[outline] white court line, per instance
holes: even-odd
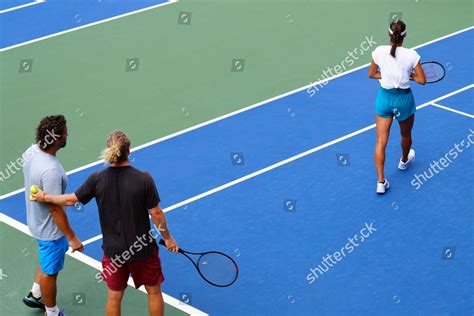
[[[0,52],[2,52],[41,41],[79,30],[83,29],[104,23],[108,22],[128,16],[135,14],[140,13],[164,6],[174,3],[178,3],[178,0],[168,0],[168,2],[162,3],[149,7],[129,12],[109,18],[91,23],[87,24],[74,28],[52,34],[38,38],[28,41],[20,43],[0,49]]]
[[[287,96],[304,90],[316,85],[333,80],[352,73],[369,66],[369,64],[365,64],[327,79],[312,83],[304,86],[254,104],[218,117],[193,126],[146,143],[131,149],[131,153],[153,145],[192,131],[225,119],[264,105],[270,102],[283,98]],[[469,27],[430,41],[413,47],[415,49],[423,47],[444,39],[457,35],[470,30],[474,29],[474,26]],[[99,160],[71,170],[67,172],[67,176],[97,165],[104,162],[103,160]],[[10,197],[24,191],[24,187],[0,196],[0,200]]]
[[[82,242],[83,245],[85,246],[94,242],[103,238],[102,234],[101,234],[99,235],[98,235],[94,237],[88,239]]]
[[[42,3],[43,3],[47,0],[37,0],[35,1],[21,5],[15,7],[7,8],[9,9],[0,10],[0,14],[2,14],[13,11],[27,7],[35,5]]]
[[[209,315],[167,294],[163,293],[164,302],[190,315],[202,316]],[[76,252],[72,253],[69,249],[66,254],[82,262],[99,271],[102,271],[102,267],[101,262],[90,257],[80,252]],[[26,225],[10,217],[3,213],[0,213],[0,221],[32,237],[31,233]],[[127,284],[134,286],[133,281],[130,277]],[[139,290],[146,293],[143,287],[140,287]]]
[[[432,102],[431,105],[432,105],[439,108],[459,114],[470,118],[474,118],[474,115],[470,114],[448,107],[438,104],[434,102]]]
[[[292,162],[316,152],[340,142],[358,135],[374,128],[377,125],[373,124],[331,141],[313,148],[284,160],[237,179],[188,199],[163,209],[164,212],[167,212],[208,196],[238,184],[253,178],[264,173]],[[430,105],[436,102],[447,98],[471,88],[474,85],[470,85],[452,92],[418,106],[417,107],[418,110]]]
[[[165,213],[206,197],[226,189],[253,178],[257,176],[292,162],[316,152],[333,145],[363,133],[376,127],[372,124],[349,134],[343,136],[331,141],[313,148],[284,160],[237,179],[215,188],[185,200],[163,209]],[[467,86],[417,106],[417,110],[418,110],[433,104],[435,102],[445,99],[474,87],[474,85],[469,85]],[[96,241],[102,238],[102,234],[89,239],[90,240]]]
[[[376,124],[372,124],[355,132],[346,135],[332,141],[316,147],[280,162],[272,165],[248,175],[235,180],[223,185],[171,206],[164,209],[164,212],[167,212],[225,189],[291,162],[347,139],[374,128]],[[308,88],[323,81],[319,81],[266,100],[250,106],[202,123],[184,130],[158,139],[131,149],[132,152],[152,145],[188,132],[193,130],[249,110]],[[433,103],[444,99],[474,87],[472,84],[447,94],[418,106],[417,109],[423,108]],[[414,47],[416,49],[464,32],[473,29],[474,27],[468,27],[468,28],[458,31]],[[370,64],[366,64],[324,80],[325,82],[351,73],[364,68]],[[69,175],[99,164],[104,160],[100,160],[72,170],[67,173]],[[0,196],[0,200],[24,191],[24,189],[19,189],[8,194]],[[86,240],[89,244],[102,238],[102,234]],[[98,261],[80,253],[75,253],[70,256],[84,256],[88,259],[100,264]],[[185,304],[180,301],[175,299],[180,306]],[[0,213],[5,219],[10,217]],[[21,225],[25,225],[18,222],[16,222]],[[208,315],[206,314],[198,314],[201,315]],[[89,264],[93,267],[95,265]]]

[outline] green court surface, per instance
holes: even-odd
[[[409,24],[405,46],[413,47],[473,26],[472,0],[186,0],[13,48],[0,51],[0,199],[4,201],[16,195],[23,187],[22,171],[5,172],[34,140],[35,129],[41,117],[53,114],[63,114],[67,117],[69,135],[67,148],[59,152],[58,157],[66,171],[72,171],[97,161],[107,136],[113,130],[122,128],[130,137],[135,147],[160,139],[318,81],[329,66],[339,65],[353,49],[361,47],[361,43],[371,38],[375,46],[387,43],[387,25],[395,17],[401,18]],[[24,223],[10,224],[0,221],[0,315],[42,315],[25,307],[21,300],[30,288],[38,262],[36,241],[26,233]],[[98,284],[96,279],[97,267],[77,255],[68,255],[58,282],[58,305],[70,315],[104,315],[107,292],[106,284]],[[122,306],[123,315],[147,315],[147,296],[141,291],[128,286]],[[180,309],[180,289],[169,292],[171,305],[166,305],[166,315],[188,315]],[[178,220],[175,212],[176,231],[187,237],[200,235],[193,230],[197,225]],[[372,49],[361,53],[345,71],[360,67],[370,62]],[[18,71],[22,60],[31,60],[33,67],[31,72]],[[205,298],[223,310],[227,301]],[[87,249],[99,250],[99,238],[86,245]],[[243,296],[258,299],[257,294],[245,287]],[[217,181],[210,190],[236,179],[223,177],[223,183]],[[178,18],[185,11],[190,23],[180,23]],[[138,67],[132,70],[126,65],[131,58]],[[241,200],[227,200],[229,204],[239,204]],[[254,172],[262,171],[267,164],[262,164]],[[240,62],[241,68],[234,68],[236,59]],[[283,299],[292,303],[288,292]],[[241,258],[243,264],[255,264]],[[216,215],[215,227],[221,225]],[[202,174],[196,174],[192,180],[199,179]],[[195,296],[200,293],[196,285]]]
[[[0,284],[0,303],[2,315],[16,315],[21,316],[44,315],[39,311],[26,307],[19,298],[25,295],[30,287],[38,264],[37,243],[33,238],[0,221],[0,246],[2,253],[0,260],[1,277]],[[105,311],[105,304],[107,296],[107,288],[105,284],[98,284],[95,276],[98,271],[86,264],[66,255],[65,269],[58,276],[58,292],[57,299],[63,309],[72,315],[103,315]],[[122,306],[123,315],[147,315],[147,299],[145,294],[128,286]],[[181,316],[186,314],[171,306],[166,305],[165,315]]]
[[[366,36],[373,37],[378,44],[386,43],[386,24],[395,13],[410,23],[406,45],[411,47],[472,25],[472,1],[468,0],[447,1],[435,0],[368,1],[336,0],[315,1],[301,0],[259,0],[255,1],[237,0],[183,0],[176,3],[5,51],[0,54],[1,92],[0,123],[0,171],[19,157],[26,147],[34,141],[34,128],[38,122],[38,118],[50,113],[62,113],[68,117],[70,131],[69,148],[60,153],[59,157],[66,170],[71,170],[97,160],[106,135],[113,129],[121,128],[128,132],[134,142],[131,146],[137,146],[308,84],[315,81],[328,66],[338,64],[347,56],[347,51],[359,46]],[[0,196],[22,187],[22,172],[16,172],[0,184]],[[33,72],[20,74],[17,67],[22,59],[34,59]],[[130,58],[139,58],[138,71],[126,72],[126,60]],[[178,24],[179,12],[191,12],[190,25]],[[245,59],[243,71],[236,72],[231,69],[233,59]],[[354,68],[371,61],[367,53],[350,66]]]

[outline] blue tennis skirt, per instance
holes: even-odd
[[[381,87],[377,95],[375,104],[376,106],[376,114],[381,117],[385,118],[389,118],[394,117],[399,121],[403,121],[407,119],[416,112],[416,107],[414,97],[412,93],[411,89],[386,89]]]

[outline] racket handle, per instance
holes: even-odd
[[[166,248],[166,244],[164,240],[162,239],[160,239],[158,243]],[[184,253],[184,252],[180,247],[178,250],[178,253]]]

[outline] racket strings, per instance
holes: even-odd
[[[434,82],[439,80],[443,78],[445,74],[445,72],[444,68],[440,65],[436,63],[425,63],[427,64],[423,64],[423,69],[425,73],[426,78],[428,82]]]
[[[238,272],[236,267],[234,263],[231,259],[224,255],[220,253],[209,253],[201,256],[198,262],[198,267],[203,277],[208,281],[217,285],[221,286],[225,286],[229,285],[233,283],[237,277]]]

